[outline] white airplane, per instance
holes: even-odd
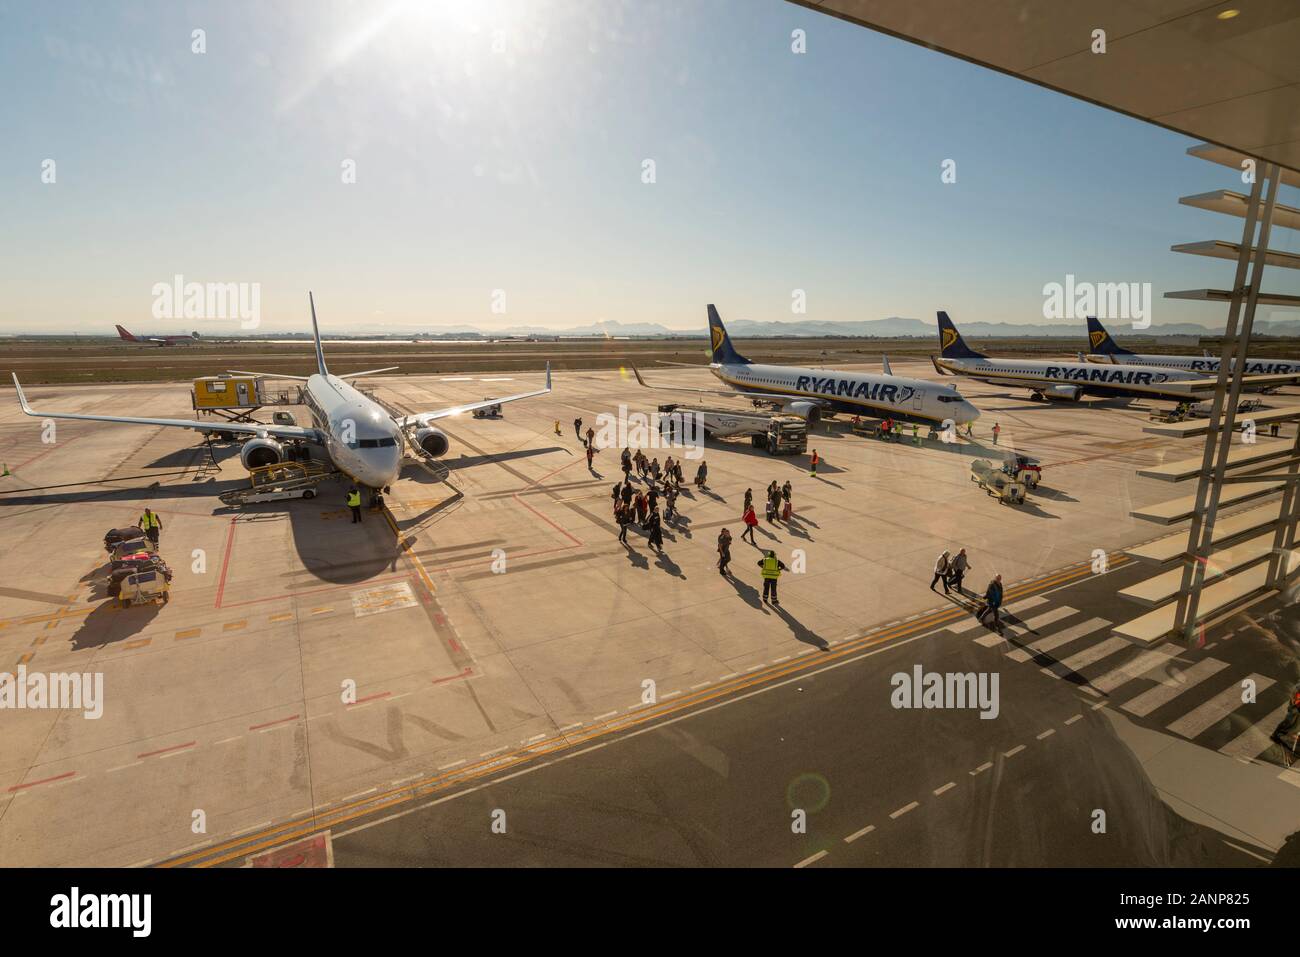
[[[306,442],[323,447],[335,467],[363,487],[386,490],[401,472],[405,438],[431,457],[441,456],[449,449],[449,438],[431,422],[478,409],[551,393],[551,371],[546,363],[546,388],[501,398],[494,398],[424,413],[396,417],[344,380],[395,370],[391,367],[338,376],[328,373],[314,309],[314,300],[309,293],[318,372],[308,377],[280,375],[274,377],[304,381],[303,397],[316,427],[221,422],[219,427],[208,421],[35,411],[28,403],[16,374],[12,374],[22,411],[29,416],[183,428],[204,432],[242,432],[253,436],[241,447],[241,462],[249,469],[280,463],[286,455],[282,440]]]
[[[710,371],[730,388],[722,390],[658,387],[665,390],[730,395],[740,393],[748,397],[779,403],[785,412],[803,417],[812,428],[820,421],[822,414],[839,412],[940,425],[961,425],[978,419],[980,412],[949,385],[892,375],[886,358],[882,375],[753,363],[734,350],[714,304],[707,307],[712,356]],[[639,384],[651,388],[636,368],[632,367]]]
[[[1087,320],[1090,346],[1093,351],[1085,357],[1088,361],[1101,364],[1130,365],[1141,365],[1159,368],[1170,368],[1217,375],[1221,359],[1206,352],[1203,356],[1136,354],[1122,347],[1115,341],[1097,318],[1090,316]],[[1300,361],[1279,359],[1247,358],[1245,371],[1247,375],[1300,373]]]
[[[1134,365],[1121,367],[1105,366],[1082,361],[1014,359],[986,356],[969,348],[945,311],[938,311],[940,356],[931,358],[937,372],[965,376],[993,384],[1023,387],[1032,390],[1032,399],[1077,401],[1084,395],[1115,397],[1142,397],[1182,402],[1215,388],[1215,381],[1195,372]]]

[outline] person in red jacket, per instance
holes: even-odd
[[[742,539],[746,539],[756,546],[756,541],[754,535],[754,529],[759,523],[752,505],[744,511],[743,519],[746,529],[742,535]]]

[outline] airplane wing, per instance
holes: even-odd
[[[651,386],[644,379],[635,365],[630,366],[639,384],[644,387],[660,391],[687,392],[735,397],[739,396],[755,398],[768,399],[775,401],[788,401],[794,398],[802,401],[819,402],[816,398],[810,397],[792,396],[788,394],[768,393],[737,389],[706,389],[672,386]]]
[[[360,377],[373,375],[385,372],[393,371],[399,368],[395,366],[377,369],[339,375],[338,377],[342,379],[354,379]]]
[[[36,417],[111,422],[117,423],[185,428],[203,432],[232,432],[256,435],[268,435],[280,438],[320,441],[317,430],[295,426],[281,426],[252,423],[239,423],[139,417],[113,416],[78,413],[45,412],[34,410],[28,403],[16,374],[11,373],[22,411],[27,415]]]
[[[415,425],[422,427],[435,420],[458,415],[475,410],[548,394],[552,391],[551,372],[549,362],[546,363],[546,386],[542,389],[500,398],[493,398],[428,412],[414,414],[400,417],[395,420],[400,427]]]
[[[308,377],[276,373],[256,372],[241,370],[227,370],[227,374],[238,375],[246,375],[278,379],[282,379],[300,381],[308,381]]]

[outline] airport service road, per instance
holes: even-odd
[[[1136,577],[1131,566],[1062,586],[1018,588],[1005,640],[962,619],[916,639],[901,637],[832,664],[815,652],[796,671],[717,701],[703,702],[631,730],[521,763],[465,789],[423,795],[374,816],[337,825],[331,838],[337,866],[722,865],[797,866],[1165,866],[1248,866],[1263,863],[1300,824],[1300,771],[1283,771],[1265,737],[1285,701],[1284,672],[1272,646],[1239,619],[1213,631],[1200,648],[1161,647],[1159,653],[1112,645],[1105,621],[1113,588]],[[1000,713],[989,721],[970,711],[894,709],[890,676],[919,664],[929,671],[996,672],[1000,677]],[[1264,689],[1255,705],[1222,704],[1247,673]],[[807,834],[791,833],[793,810],[807,811]],[[1105,834],[1092,832],[1098,811],[1105,814]]]
[[[272,850],[306,818],[326,826],[418,790],[445,789],[531,753],[568,746],[640,716],[643,687],[651,679],[662,706],[734,694],[737,686],[812,656],[850,654],[876,625],[935,610],[928,573],[939,550],[964,543],[971,549],[974,585],[1000,570],[1009,582],[1034,579],[1160,534],[1128,512],[1178,491],[1134,475],[1136,468],[1188,453],[1177,441],[1144,435],[1141,407],[1046,405],[962,384],[985,414],[972,444],[915,446],[866,440],[835,422],[813,438],[826,463],[814,482],[803,459],[773,458],[737,443],[709,445],[710,491],[683,491],[680,523],[666,527],[664,556],[652,554],[637,531],[628,550],[616,542],[608,503],[618,452],[604,449],[589,473],[570,422],[620,409],[645,410],[666,399],[611,371],[557,377],[554,395],[509,406],[503,420],[454,419],[445,424],[453,445],[443,464],[458,490],[411,469],[389,496],[392,522],[374,513],[351,525],[339,486],[326,485],[319,500],[273,503],[233,514],[219,505],[216,493],[247,483],[233,445],[219,446],[220,471],[204,472],[194,436],[172,430],[60,422],[55,443],[42,442],[42,423],[0,404],[0,458],[13,474],[0,479],[0,667],[104,674],[106,705],[98,721],[49,709],[0,712],[0,859],[12,865],[127,865]],[[120,609],[102,592],[103,530],[134,522],[145,503],[164,517],[162,551],[177,573],[168,605]],[[783,579],[781,615],[759,602],[758,548],[739,541],[742,492],[791,479],[797,521],[760,529],[758,540],[790,564],[801,549],[807,570]],[[994,420],[1004,439],[1046,462],[1045,486],[1024,509],[1002,508],[968,480],[970,459],[985,457]],[[33,403],[69,410],[190,416],[185,384],[33,389]],[[395,377],[374,383],[382,397],[411,411],[522,389],[538,379],[500,373],[464,377]],[[1149,769],[1162,794],[1182,793],[1157,772],[1179,767],[1185,753],[1163,737],[1133,742],[1135,753],[1159,752]],[[735,532],[733,581],[716,574],[714,542],[724,525]],[[654,379],[706,387],[710,378],[696,370],[666,369]],[[1244,841],[1271,848],[1282,824],[1241,828]],[[1071,628],[1134,611],[1116,608],[1046,623]],[[977,724],[979,741],[1007,725],[1004,719]],[[1178,730],[1186,731],[1223,708],[1213,703]],[[932,375],[927,366],[898,362],[898,373]],[[192,830],[196,811],[206,816],[206,831]],[[1250,665],[1278,681],[1277,667]]]

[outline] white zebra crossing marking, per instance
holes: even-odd
[[[1113,636],[1077,654],[1041,669],[1043,673],[1054,677],[1063,678],[1072,673],[1077,673],[1082,669],[1125,648],[1131,648],[1132,644],[1126,639]]]
[[[1211,658],[1205,658],[1176,675],[1163,679],[1161,684],[1137,696],[1123,705],[1122,709],[1138,717],[1144,717],[1181,694],[1227,667],[1227,663]]]
[[[1066,606],[1062,606],[1017,624],[1006,624],[1002,635],[992,632],[975,639],[977,643],[987,647],[1004,644],[1008,636],[1018,638],[1036,631],[1055,622],[1078,613],[1076,609]]]
[[[1153,670],[1180,653],[1181,649],[1169,642],[1152,649],[1144,650],[1130,661],[1092,680],[1090,684],[1103,694],[1107,694],[1124,684]]]
[[[1219,749],[1220,753],[1234,758],[1245,759],[1256,757],[1272,746],[1271,732],[1282,719],[1288,708],[1288,704],[1283,704]]]
[[[1037,653],[1044,653],[1076,639],[1110,626],[1111,622],[1105,619],[1094,618],[1067,629],[1047,636],[1030,643],[1027,648],[1016,649],[1008,653],[1007,657],[1018,662],[1027,661]]]
[[[1209,700],[1168,725],[1166,729],[1185,738],[1192,739],[1216,724],[1245,703],[1242,699],[1244,691],[1242,684],[1245,680],[1254,680],[1257,691],[1263,691],[1275,683],[1273,679],[1256,674],[1251,674],[1248,679],[1242,679]]]
[[[1047,598],[1037,595],[1011,602],[1003,608],[1003,614],[1014,614],[1018,617],[1025,611],[1039,606],[1047,602]],[[967,623],[950,626],[948,630],[953,634],[959,636],[967,634],[975,630],[985,628],[979,621],[972,620]]]

